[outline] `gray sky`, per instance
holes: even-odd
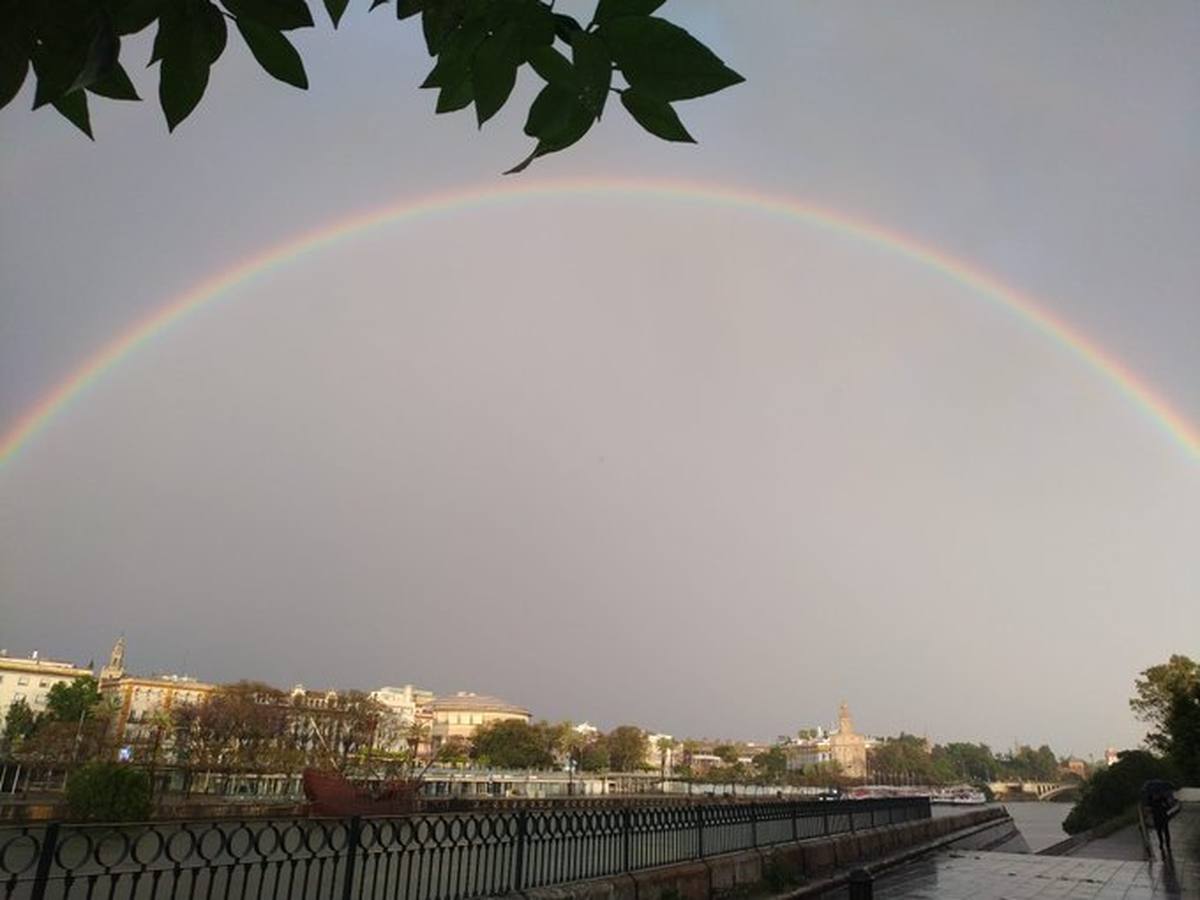
[[[843,698],[867,732],[919,731],[939,740],[1032,741],[1087,755],[1140,737],[1125,705],[1135,673],[1175,652],[1200,653],[1200,465],[1109,382],[1027,324],[932,271],[871,246],[756,213],[634,198],[563,195],[383,227],[240,287],[114,368],[0,472],[0,646],[87,661],[125,631],[134,668],[337,687],[404,683],[498,693],[550,718],[634,723],[679,734],[768,738],[831,719]],[[677,178],[795,198],[876,222],[971,262],[1039,301],[1118,357],[1193,422],[1200,420],[1200,257],[1194,251],[1200,229],[1200,9],[1196,5],[724,3],[674,2],[663,11],[709,41],[748,83],[680,108],[700,147],[668,146],[638,132],[616,107],[578,148],[537,163],[522,179],[621,176]],[[429,67],[415,26],[355,8],[335,36],[325,24],[300,38],[313,88],[306,96],[261,76],[242,46],[230,46],[197,113],[169,137],[154,105],[93,104],[94,146],[50,112],[28,113],[31,86],[0,117],[0,423],[10,422],[100,345],[193,284],[253,253],[356,211],[440,191],[492,186],[528,149],[520,128],[534,82],[480,135],[469,113],[434,118],[433,95],[414,89]],[[145,96],[155,97],[154,75],[129,64]],[[130,60],[148,56],[146,41],[131,41]]]

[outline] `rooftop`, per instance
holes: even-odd
[[[451,695],[436,697],[429,707],[435,711],[454,710],[500,712],[506,712],[529,716],[530,712],[525,708],[517,706],[497,697],[469,692],[458,692]]]

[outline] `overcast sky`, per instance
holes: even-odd
[[[405,684],[496,693],[548,718],[635,724],[680,735],[766,738],[832,720],[844,698],[867,733],[919,732],[935,739],[1037,742],[1085,755],[1141,738],[1126,704],[1136,672],[1177,652],[1200,655],[1200,464],[1107,379],[1021,320],[925,266],[795,221],[687,202],[561,194],[384,226],[241,286],[111,370],[0,472],[0,646],[87,662],[127,634],[131,668],[337,687]],[[640,133],[616,106],[578,148],[535,164],[521,179],[669,177],[797,199],[866,219],[966,260],[1030,296],[1111,352],[1194,423],[1200,418],[1200,60],[1197,4],[673,2],[664,8],[746,76],[748,83],[679,108],[699,147],[668,146]],[[313,87],[306,95],[267,79],[234,38],[198,111],[169,137],[155,104],[93,103],[94,145],[49,110],[28,113],[33,86],[0,114],[0,431],[107,340],[202,279],[291,236],[369,208],[443,191],[491,187],[529,148],[520,128],[534,81],[480,135],[469,112],[434,118],[418,26],[354,6],[337,35],[326,24],[299,36]],[[124,48],[144,97],[157,92],[145,39]]]

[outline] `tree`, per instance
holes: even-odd
[[[726,764],[732,765],[738,761],[738,751],[732,744],[720,744],[713,747],[712,754],[718,757]]]
[[[607,738],[602,735],[597,735],[582,744],[577,751],[577,760],[580,771],[591,772],[601,772],[610,769],[610,759]]]
[[[1135,682],[1135,696],[1130,699],[1130,707],[1138,718],[1147,723],[1152,728],[1146,739],[1147,746],[1159,751],[1165,751],[1169,740],[1166,729],[1167,721],[1176,698],[1187,694],[1200,686],[1200,665],[1184,655],[1175,654],[1171,656],[1167,663],[1150,667],[1142,671]]]
[[[623,725],[612,730],[606,737],[610,768],[615,771],[624,772],[639,770],[644,766],[648,748],[648,741],[644,732],[635,726]]]
[[[32,735],[38,723],[36,715],[25,700],[21,698],[11,702],[5,717],[3,735],[5,746],[10,748],[24,740]]]
[[[903,732],[899,735],[888,739],[868,751],[868,767],[876,778],[884,780],[928,784],[935,781],[933,759],[924,739]]]
[[[51,687],[47,696],[47,716],[54,721],[70,723],[77,723],[91,715],[101,703],[102,699],[96,679],[91,676],[79,676],[69,683],[63,682],[56,683]]]
[[[1141,785],[1146,781],[1153,779],[1175,780],[1176,774],[1167,763],[1148,752],[1139,750],[1119,753],[1118,761],[1107,768],[1098,770],[1082,786],[1079,799],[1062,824],[1067,834],[1076,834],[1124,814],[1139,801]]]
[[[477,729],[472,739],[472,757],[487,765],[502,768],[545,769],[553,767],[555,760],[553,749],[553,738],[546,723],[531,724],[519,719],[507,719],[486,724]]]
[[[466,738],[459,736],[454,736],[445,741],[438,749],[436,756],[436,762],[454,766],[464,765],[470,758],[472,750],[471,742]]]
[[[579,140],[601,116],[610,93],[617,93],[625,110],[647,131],[664,140],[694,142],[670,104],[720,91],[744,80],[700,42],[676,24],[652,15],[665,0],[599,0],[587,27],[544,0],[394,0],[397,19],[408,19],[420,13],[427,51],[437,62],[420,87],[438,90],[436,113],[457,111],[473,104],[480,127],[507,103],[521,69],[528,65],[545,84],[529,109],[524,132],[537,141],[530,156],[509,171],[521,171],[535,158],[564,149]],[[91,137],[88,95],[119,100],[140,100],[121,62],[121,39],[157,25],[150,65],[159,64],[159,102],[171,131],[192,112],[206,91],[211,69],[226,49],[230,21],[260,66],[271,76],[301,90],[309,86],[303,61],[285,33],[315,24],[307,0],[165,0],[0,0],[0,108],[14,99],[32,66],[37,82],[33,108],[49,105]],[[348,5],[348,0],[323,0],[335,29]],[[371,10],[393,0],[372,0]]]
[[[76,819],[112,822],[146,820],[151,812],[151,783],[147,773],[128,766],[110,762],[94,762],[81,767],[69,776],[66,787],[66,798],[72,817]]]
[[[757,771],[767,783],[777,784],[781,783],[787,772],[787,757],[782,747],[776,746],[756,755],[753,759],[753,763]]]
[[[1179,774],[1183,782],[1190,785],[1200,784],[1200,684],[1192,686],[1190,690],[1182,691],[1173,697],[1163,728],[1167,739],[1165,748],[1167,756]]]

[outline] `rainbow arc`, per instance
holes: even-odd
[[[1200,432],[1157,391],[1094,341],[1029,297],[1005,285],[973,265],[895,231],[827,209],[748,191],[681,182],[606,179],[590,181],[553,181],[527,185],[490,187],[436,195],[350,216],[288,240],[208,278],[141,319],[100,348],[18,418],[0,435],[0,469],[10,463],[35,437],[109,371],[145,345],[236,286],[281,267],[301,257],[351,239],[377,227],[436,214],[443,214],[508,203],[575,196],[628,196],[746,210],[801,223],[872,245],[934,271],[967,288],[974,295],[1008,310],[1098,372],[1168,434],[1191,459],[1200,461]]]

